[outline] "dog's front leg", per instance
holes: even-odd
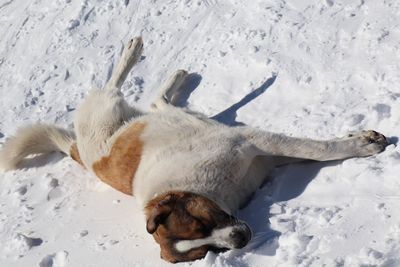
[[[299,138],[295,138],[279,134],[271,133],[247,127],[238,128],[248,141],[254,145],[259,149],[261,154],[265,155],[280,156],[301,159],[307,159],[319,161],[324,161],[344,159],[354,157],[363,157],[376,154],[384,150],[388,143],[385,137],[381,134],[374,131],[365,131],[342,138],[323,141]]]
[[[159,95],[152,104],[151,107],[154,109],[162,109],[169,105],[176,105],[177,101],[179,101],[181,90],[185,89],[182,87],[188,75],[187,71],[183,70],[178,70],[161,86]]]

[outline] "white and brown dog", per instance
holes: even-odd
[[[75,132],[48,125],[38,124],[20,129],[17,134],[5,143],[0,154],[0,164],[3,169],[14,169],[28,155],[60,151],[69,155],[84,167],[94,173],[104,182],[123,193],[135,196],[143,207],[147,221],[147,230],[161,247],[161,257],[169,262],[189,261],[204,257],[209,250],[215,251],[245,247],[251,238],[251,231],[248,225],[232,216],[232,212],[238,209],[263,182],[269,171],[278,166],[303,160],[325,161],[368,156],[381,152],[388,144],[384,136],[374,131],[365,131],[338,139],[322,141],[289,137],[245,126],[231,127],[221,124],[200,114],[174,107],[184,89],[182,85],[188,75],[186,71],[177,71],[164,85],[150,112],[143,112],[128,105],[121,93],[120,89],[130,70],[140,58],[143,46],[141,38],[135,38],[124,48],[119,64],[103,90],[92,90],[78,110],[74,122]]]

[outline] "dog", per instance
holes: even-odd
[[[305,160],[326,161],[369,156],[383,151],[388,144],[385,136],[374,131],[364,131],[341,138],[324,141],[296,138],[269,132],[247,126],[229,127],[198,113],[177,107],[177,102],[184,91],[184,83],[189,74],[183,70],[176,71],[163,85],[150,110],[145,112],[129,105],[124,99],[120,89],[132,67],[140,60],[144,42],[138,37],[131,40],[124,48],[119,62],[110,79],[103,90],[92,90],[78,109],[74,121],[74,131],[63,129],[52,125],[38,124],[19,129],[16,134],[5,142],[0,153],[0,166],[6,170],[15,169],[22,160],[30,155],[60,151],[68,155],[82,166],[96,175],[100,180],[123,193],[135,196],[143,208],[146,218],[146,229],[160,246],[160,254],[163,259],[170,262],[190,261],[203,258],[208,251],[220,251],[243,248],[250,241],[252,234],[250,227],[232,215],[263,183],[269,172],[275,167]]]

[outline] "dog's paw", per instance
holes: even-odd
[[[355,134],[350,134],[346,137],[349,140],[353,141],[358,151],[360,157],[361,156],[370,156],[378,153],[383,151],[389,144],[385,136],[382,134],[372,130],[367,130],[369,131],[363,131],[359,133]]]
[[[130,64],[134,64],[139,60],[141,55],[143,51],[143,41],[141,37],[136,37],[132,39],[131,39],[124,48],[121,58]]]
[[[176,71],[175,72],[172,76],[173,77],[174,77],[177,82],[182,83],[183,83],[185,79],[186,79],[189,74],[186,70],[181,69]]]
[[[140,51],[141,52],[143,48],[143,41],[141,37],[135,37],[130,40],[127,45],[127,49],[130,50]]]

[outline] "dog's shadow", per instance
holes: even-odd
[[[269,256],[274,256],[279,246],[279,237],[281,233],[271,228],[270,217],[275,215],[270,213],[270,209],[273,204],[290,200],[299,196],[304,192],[308,185],[317,175],[322,168],[329,166],[334,166],[341,163],[341,161],[324,162],[306,161],[300,163],[296,163],[277,168],[272,175],[273,177],[257,191],[249,202],[246,207],[238,211],[237,216],[242,220],[246,221],[253,231],[253,238],[247,247],[242,250],[232,252],[234,256],[248,252]],[[274,213],[279,214],[279,209]]]
[[[266,80],[261,86],[255,89],[245,96],[238,102],[232,105],[226,109],[210,118],[219,122],[225,124],[229,126],[239,126],[244,125],[244,123],[236,121],[237,115],[237,111],[244,106],[256,98],[264,93],[269,87],[273,85],[277,77],[277,74],[273,73],[271,77]],[[175,106],[182,107],[187,107],[189,98],[193,91],[197,88],[203,78],[197,73],[190,73],[188,77],[187,77],[183,86],[182,95],[180,95],[178,100]]]
[[[244,123],[236,121],[237,115],[237,111],[244,106],[256,98],[261,95],[271,86],[272,86],[275,81],[277,77],[276,73],[271,75],[273,76],[268,79],[259,87],[248,94],[239,101],[223,111],[217,114],[210,118],[217,121],[230,126],[240,126],[244,125]]]
[[[59,152],[51,152],[53,153],[35,155],[31,157],[25,158],[19,162],[18,166],[15,168],[19,170],[25,169],[36,168],[51,164],[51,165],[55,164],[60,161],[65,157],[65,155]]]

